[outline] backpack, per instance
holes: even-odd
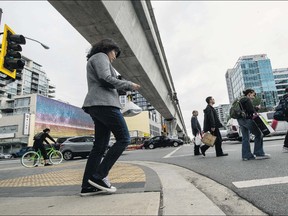
[[[36,140],[40,140],[41,136],[42,136],[43,132],[39,132],[41,133],[37,133],[34,137],[33,139]]]
[[[240,102],[241,98],[237,98],[232,104],[232,105],[229,112],[231,118],[238,119],[242,118],[246,118],[246,114],[243,108],[241,103]]]
[[[286,97],[287,98],[282,98],[279,102],[279,103],[275,109],[275,112],[273,116],[274,119],[280,121],[288,121],[288,98]]]

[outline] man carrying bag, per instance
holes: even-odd
[[[216,138],[214,145],[215,145],[216,155],[218,157],[224,156],[228,156],[228,154],[227,153],[223,153],[222,146],[222,139],[221,134],[219,128],[223,126],[220,121],[217,114],[215,108],[214,110],[213,106],[215,103],[214,97],[210,96],[206,98],[207,106],[204,110],[204,133],[209,132],[213,135],[217,137]],[[204,145],[200,147],[200,148],[202,155],[205,156],[205,154],[206,150],[211,146],[205,145]]]
[[[199,111],[195,110],[192,112],[191,123],[192,133],[194,136],[195,141],[194,146],[194,155],[197,156],[195,155],[200,155],[200,151],[199,151],[201,143],[201,137],[202,139],[201,132],[201,127],[197,118],[198,114],[198,112]]]

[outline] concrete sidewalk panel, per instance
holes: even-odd
[[[161,207],[163,211],[163,215],[226,215],[223,211],[208,198],[205,194],[198,190],[195,186],[185,179],[185,178],[180,172],[183,168],[176,166],[167,164],[150,162],[145,163],[141,161],[141,164],[149,167],[156,171],[161,181],[163,190],[163,206]],[[139,164],[136,161],[135,164]]]
[[[145,193],[113,194],[114,195],[97,195],[88,197],[72,196],[41,197],[16,197],[0,198],[0,215],[158,215],[160,199],[160,192],[147,192]]]

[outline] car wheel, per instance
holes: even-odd
[[[73,155],[71,151],[67,151],[63,153],[63,158],[66,160],[72,160],[73,159]]]
[[[177,142],[173,142],[173,146],[176,147],[179,145]]]
[[[149,144],[148,148],[150,149],[154,149],[154,145],[153,144]]]

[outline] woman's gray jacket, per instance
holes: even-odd
[[[124,80],[117,79],[117,75],[114,69],[109,60],[108,56],[104,53],[98,53],[89,58],[86,68],[87,70],[87,74],[88,92],[84,101],[83,108],[87,107],[96,106],[111,106],[121,108],[121,105],[119,100],[119,96],[117,90],[132,90],[132,82]]]

